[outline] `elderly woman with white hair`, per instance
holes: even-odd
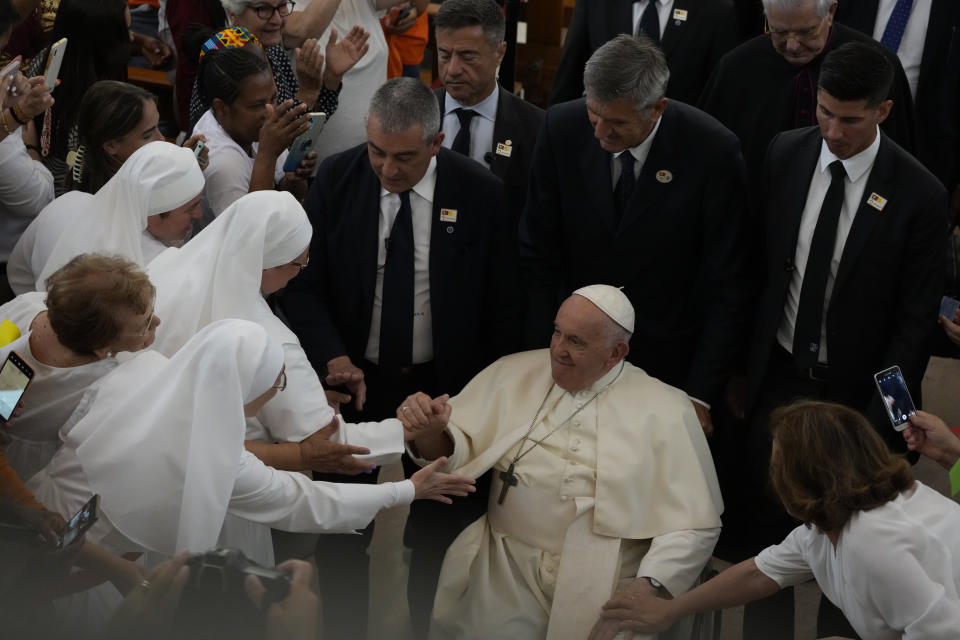
[[[149,217],[156,216],[193,217],[204,185],[204,178],[192,151],[165,142],[157,141],[141,147],[131,155],[113,177],[94,195],[71,191],[50,203],[28,227],[11,253],[8,268],[8,275],[12,289],[19,294],[31,291],[44,291],[46,278],[74,257],[84,253],[101,253],[121,256],[143,267],[149,256],[156,254],[159,240],[149,234]]]

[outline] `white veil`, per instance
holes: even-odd
[[[161,141],[154,141],[138,149],[123,164],[115,175],[90,199],[66,194],[77,207],[60,225],[38,231],[31,262],[36,276],[36,290],[44,291],[47,276],[81,253],[100,253],[123,256],[143,267],[142,236],[149,216],[169,211],[188,202],[203,190],[204,179],[192,151]],[[56,241],[50,243],[41,236],[56,235]],[[49,207],[61,209],[56,199]]]
[[[289,263],[308,247],[312,236],[312,228],[302,207],[290,193],[276,191],[258,191],[243,196],[230,206],[200,233],[180,249],[170,248],[163,252],[148,265],[147,272],[157,291],[155,312],[161,321],[153,348],[168,356],[176,351],[203,327],[214,321],[226,318],[243,318],[260,324],[278,342],[299,344],[298,339],[273,313],[260,293],[262,270]]]
[[[243,450],[245,422],[242,406],[272,387],[283,365],[283,350],[259,325],[241,320],[226,320],[208,325],[170,359],[152,351],[142,352],[104,377],[85,416],[64,436],[65,444],[74,448],[93,492],[101,495],[101,510],[117,530],[141,547],[168,555],[184,550],[203,552],[215,546],[224,520]]]

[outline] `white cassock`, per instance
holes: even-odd
[[[436,598],[430,638],[586,638],[611,594],[640,575],[656,578],[674,595],[688,591],[709,559],[719,533],[722,502],[711,457],[698,419],[686,394],[651,377],[631,364],[617,365],[589,389],[571,394],[553,385],[547,349],[504,357],[477,375],[451,403],[454,412],[448,429],[455,446],[447,467],[474,477],[492,466],[495,471],[488,512],[457,537],[445,556]],[[507,469],[545,396],[541,417],[523,447],[525,452],[535,440],[544,440],[515,464],[519,485],[509,488],[502,505],[497,503],[503,485],[498,473]],[[559,425],[580,409],[567,425]]]

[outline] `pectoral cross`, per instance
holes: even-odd
[[[509,488],[518,484],[518,478],[514,471],[516,466],[512,462],[506,471],[500,471],[498,475],[503,484],[497,501],[498,505],[502,505],[504,501]]]

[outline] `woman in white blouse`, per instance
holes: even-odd
[[[873,640],[956,640],[960,630],[960,505],[916,481],[908,463],[890,452],[863,415],[840,405],[805,400],[773,412],[770,421],[774,436],[770,467],[772,483],[787,511],[802,522],[784,541],[731,568],[688,593],[669,601],[644,595],[618,596],[606,605],[602,616],[620,620],[620,629],[654,632],[667,628],[674,620],[694,613],[736,606],[771,595],[781,589],[815,578],[825,597],[840,608],[858,635]]]

